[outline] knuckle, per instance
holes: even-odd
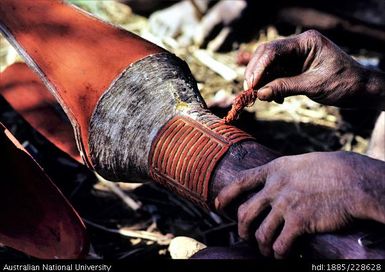
[[[272,202],[272,209],[274,209],[282,212],[286,210],[289,205],[289,201],[287,197],[283,196],[279,196],[276,200]]]
[[[272,189],[270,184],[265,184],[263,188],[258,192],[258,198],[259,204],[263,206],[267,206],[271,205],[272,199],[270,195],[272,192],[271,188]]]
[[[265,46],[266,51],[274,52],[277,51],[278,47],[278,42],[276,41],[271,41],[273,42],[266,43]]]
[[[288,156],[283,156],[281,157],[280,157],[271,162],[271,166],[278,169],[285,169],[284,165],[285,166],[287,167],[290,164],[289,159],[290,161],[290,157]]]
[[[278,47],[277,45],[278,45],[276,41],[270,41],[272,42],[267,42],[260,45],[259,46],[256,51],[266,56],[268,60],[274,56],[274,52],[276,52]]]
[[[273,96],[275,97],[279,96],[282,91],[284,92],[290,89],[290,85],[288,81],[288,79],[276,79],[275,82],[275,84],[277,88],[273,88]]]
[[[280,157],[272,161],[270,164],[274,166],[278,166],[282,164],[286,164],[285,163],[287,159],[287,157],[285,156],[281,156],[283,157]]]
[[[302,232],[302,231],[304,228],[306,222],[303,218],[302,216],[295,215],[291,215],[287,220],[289,225],[293,232]]]
[[[322,36],[320,32],[316,30],[312,29],[313,30],[307,30],[307,31],[303,33],[305,37],[309,38],[316,39],[320,38]]]
[[[319,32],[316,30],[309,30],[303,33],[306,40],[310,40],[312,42],[316,45],[321,45],[323,43],[324,39],[323,35]]]
[[[277,191],[277,183],[275,180],[275,176],[273,176],[268,178],[264,186],[259,192],[261,203],[266,204],[271,204],[274,200],[273,194]]]

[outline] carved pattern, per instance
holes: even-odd
[[[251,136],[244,132],[234,127],[225,124],[219,119],[204,125],[190,118],[181,116],[177,116],[172,119],[165,125],[161,129],[152,145],[149,158],[150,174],[153,179],[169,189],[178,193],[194,203],[207,208],[208,193],[211,176],[214,171],[216,166],[219,161],[227,151],[231,145],[244,140],[254,140]]]

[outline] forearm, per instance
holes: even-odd
[[[220,191],[222,189],[234,181],[238,175],[240,171],[256,167],[265,164],[278,157],[279,155],[273,151],[255,142],[249,141],[245,141],[231,147],[222,159],[218,165],[213,175],[212,182],[210,186],[209,195],[209,203],[212,207],[213,201]]]

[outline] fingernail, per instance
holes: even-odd
[[[216,209],[219,210],[220,203],[219,202],[218,198],[215,198],[214,204]]]
[[[243,84],[243,88],[244,90],[248,90],[249,89],[249,85],[247,81],[248,80],[244,80]]]
[[[270,97],[272,93],[272,89],[269,87],[267,86],[262,88],[257,91],[257,97],[261,100],[268,100]]]

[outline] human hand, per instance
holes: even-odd
[[[232,35],[234,30],[232,23],[240,19],[243,12],[247,7],[247,0],[227,1],[220,1],[216,4],[200,19],[201,14],[197,14],[197,10],[190,1],[184,0],[166,9],[155,12],[150,16],[149,23],[151,32],[161,38],[169,37],[176,38],[184,46],[194,43],[199,46],[207,45],[208,49],[216,51],[222,47],[222,45],[228,41]],[[208,0],[201,0],[195,2],[203,12],[208,9]],[[220,28],[219,35],[216,31]]]
[[[250,239],[253,232],[263,255],[270,255],[274,252],[276,257],[282,257],[287,254],[296,238],[306,233],[326,232],[336,230],[345,226],[354,218],[376,220],[385,223],[385,163],[362,155],[348,152],[318,152],[294,156],[283,157],[276,159],[265,165],[252,169],[243,171],[235,182],[225,187],[218,195],[215,201],[216,208],[221,211],[245,193],[253,193],[251,198],[238,207],[238,231],[241,238]],[[253,229],[253,224],[270,205],[271,210],[260,225],[257,230]],[[263,188],[256,192],[259,187]]]
[[[306,95],[311,99],[323,104],[347,107],[379,107],[379,96],[385,102],[385,94],[384,87],[379,87],[379,77],[383,83],[385,79],[384,74],[380,75],[374,71],[366,69],[344,52],[331,41],[316,31],[310,30],[296,36],[263,44],[257,48],[245,71],[245,89],[251,88],[258,89],[257,98],[261,100],[282,103],[285,97],[295,95]]]
[[[190,1],[184,0],[169,7],[165,9],[157,11],[152,14],[149,19],[149,23],[150,31],[155,35],[162,39],[168,37],[177,38],[179,42],[183,45],[187,45],[191,43],[193,39],[194,34],[198,26],[200,20],[199,15],[197,11]],[[203,0],[201,3],[204,9],[206,5]]]
[[[242,19],[243,12],[248,8],[248,4],[246,0],[239,0],[235,1],[221,1],[212,7],[207,14],[203,17],[198,26],[194,34],[194,43],[200,46],[207,44],[207,48],[210,50],[215,51],[219,50],[224,44],[230,40],[234,33],[238,29],[235,29],[234,23]],[[216,31],[219,27],[221,29],[218,34]]]

